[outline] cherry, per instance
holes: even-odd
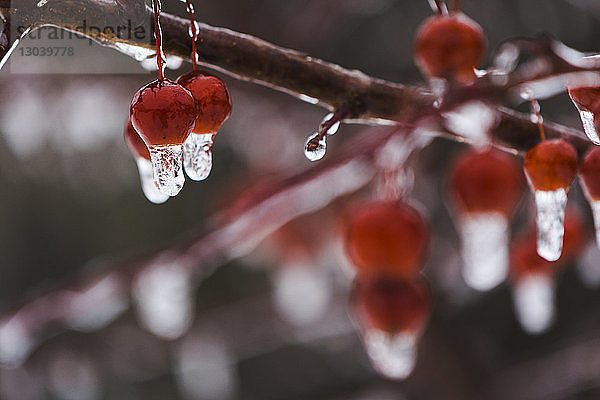
[[[197,134],[216,133],[223,123],[229,116],[232,108],[228,91],[223,81],[214,76],[201,72],[193,71],[180,77],[175,81],[190,91],[195,99],[198,112],[198,117],[194,127],[193,132]]]
[[[594,87],[583,87],[579,88],[568,88],[567,91],[570,97],[577,107],[579,109],[584,109],[589,111],[595,114],[600,112],[600,88]]]
[[[371,276],[367,277],[361,277],[356,281],[352,298],[357,317],[365,329],[375,329],[392,334],[403,332],[418,333],[420,332],[429,313],[431,301],[429,291],[422,282],[387,276]]]
[[[415,44],[415,60],[422,73],[426,76],[431,77],[450,79],[463,83],[469,83],[475,79],[474,69],[482,59],[486,45],[486,39],[481,27],[477,23],[461,12],[454,12],[448,15],[436,15],[428,18],[422,23],[417,32]]]
[[[133,126],[130,119],[129,119],[125,128],[124,133],[124,137],[127,144],[132,153],[137,157],[141,157],[147,160],[151,159],[149,150],[146,145],[137,132]]]
[[[414,276],[423,260],[429,239],[429,228],[424,216],[413,207],[403,202],[384,201],[364,204],[349,211],[344,233],[345,250],[350,260],[360,273],[377,273],[384,272],[404,276]]]
[[[588,196],[594,201],[600,200],[600,147],[592,147],[585,155],[582,161],[579,173],[582,182]]]
[[[527,152],[524,161],[523,168],[530,184],[534,190],[545,191],[553,191],[563,188],[567,189],[571,184],[577,173],[578,161],[577,153],[574,147],[566,141],[561,139],[554,139],[550,140],[543,140]]]
[[[197,117],[197,112],[194,98],[189,91],[177,83],[167,80],[158,80],[150,83],[139,90],[133,98],[130,110],[131,121],[135,129],[148,147],[182,145],[191,132]]]
[[[459,208],[466,212],[481,212],[498,211],[507,215],[511,215],[521,196],[521,190],[522,182],[521,173],[518,163],[510,156],[497,150],[480,151],[472,150],[463,154],[456,162],[450,176],[450,184],[452,199]]]

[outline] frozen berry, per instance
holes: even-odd
[[[154,81],[139,90],[135,95],[132,101],[130,112],[131,121],[135,129],[148,146],[167,146],[182,145],[190,134],[197,118],[197,113],[195,101],[190,92],[177,83],[167,80]]]
[[[378,273],[382,272],[404,276],[414,276],[422,263],[429,239],[429,227],[423,215],[411,206],[402,202],[381,201],[364,204],[349,210],[344,234],[346,254],[360,273]]]
[[[223,81],[216,77],[202,72],[191,72],[180,77],[175,81],[190,91],[195,99],[198,112],[198,115],[193,132],[197,134],[216,133],[223,123],[229,116],[232,108],[229,93]]]
[[[563,188],[567,189],[571,184],[577,173],[578,163],[578,158],[577,153],[573,146],[566,141],[561,139],[554,139],[550,140],[545,140],[539,143],[527,152],[524,161],[523,168],[530,184],[534,190],[545,191],[553,191]]]
[[[462,83],[468,83],[475,79],[474,69],[480,62],[484,53],[486,45],[486,39],[481,27],[473,20],[461,12],[455,12],[448,15],[436,15],[425,20],[418,29],[415,44],[415,60],[424,75],[430,77],[452,79]]]

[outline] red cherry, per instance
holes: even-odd
[[[579,175],[585,189],[591,200],[600,200],[600,147],[593,146],[583,158],[579,172]]]
[[[514,158],[497,150],[478,151],[472,150],[463,154],[456,162],[450,176],[450,186],[453,202],[461,209],[466,212],[479,212],[498,211],[511,216],[521,196],[521,188],[522,184],[521,171],[518,164]]]
[[[364,204],[349,211],[344,234],[346,254],[360,273],[379,273],[383,272],[408,277],[414,276],[423,260],[429,239],[429,228],[424,216],[414,208],[405,203],[389,201],[381,201]]]
[[[232,108],[229,93],[223,81],[216,77],[205,73],[193,71],[180,77],[175,81],[190,91],[195,99],[198,111],[198,117],[193,132],[197,134],[216,133],[223,123],[229,116]]]
[[[155,146],[165,146],[182,145],[191,132],[197,117],[195,102],[190,92],[177,83],[167,80],[154,81],[139,90],[133,98],[130,110],[130,116],[132,124],[148,147]]]
[[[579,109],[587,110],[595,114],[600,112],[600,88],[590,87],[582,87],[580,88],[568,88],[567,91],[570,97],[575,104]]]
[[[374,276],[366,277],[362,276],[356,281],[353,293],[353,303],[358,319],[365,329],[377,329],[394,335],[401,332],[420,333],[430,311],[431,301],[429,291],[421,281],[415,281],[386,276]]]
[[[474,69],[480,62],[485,51],[486,41],[482,28],[477,23],[461,12],[456,12],[449,15],[438,15],[430,17],[422,23],[417,32],[415,46],[415,60],[424,75],[429,77],[450,78],[463,83],[469,83],[475,79]]]
[[[127,144],[132,153],[137,157],[141,157],[150,160],[150,153],[146,145],[137,132],[133,126],[130,119],[129,119],[125,128],[124,133],[124,137]]]
[[[571,184],[577,173],[578,163],[578,157],[575,148],[563,139],[553,139],[540,142],[526,153],[523,166],[525,173],[531,186],[534,190],[547,191],[553,191],[562,188],[567,189]]]

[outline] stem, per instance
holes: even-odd
[[[433,11],[439,15],[443,16],[444,15],[448,15],[448,9],[445,0],[428,0],[429,4]]]
[[[165,57],[163,52],[162,41],[162,33],[160,23],[160,13],[161,7],[160,0],[153,0],[152,4],[153,4],[154,23],[155,31],[156,53],[158,74],[158,78],[159,82],[164,81],[164,61],[163,63]]]
[[[536,121],[539,131],[540,137],[542,141],[546,140],[546,137],[543,124],[543,117],[541,116],[540,109],[541,111],[540,105],[538,101],[534,99],[530,99],[530,103],[532,112]]]
[[[453,0],[451,4],[451,12],[455,13],[460,11],[461,5],[461,0]]]
[[[190,0],[185,0],[186,4],[187,11],[189,12],[190,23],[190,27],[192,36],[192,49],[191,56],[193,67],[193,72],[197,72],[198,68],[197,65],[197,61],[196,42],[198,38],[198,33],[196,27],[194,12],[194,7]]]

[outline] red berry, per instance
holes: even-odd
[[[182,145],[191,132],[197,117],[195,102],[190,92],[177,83],[168,80],[151,82],[136,93],[132,101],[130,112],[131,121],[135,129],[148,147],[153,146],[165,146]]]
[[[389,201],[381,201],[364,204],[349,211],[346,228],[344,234],[346,254],[360,273],[387,273],[410,277],[414,276],[423,260],[429,239],[429,228],[424,216],[408,204]]]
[[[456,162],[450,176],[450,187],[453,201],[461,209],[466,212],[479,212],[498,211],[507,215],[511,215],[521,196],[521,188],[522,184],[521,171],[518,164],[513,157],[497,150],[478,151],[472,150],[463,154]]]
[[[547,191],[552,191],[562,188],[567,189],[571,184],[577,173],[578,163],[578,158],[577,153],[573,146],[564,140],[560,139],[554,139],[550,140],[545,140],[539,143],[527,152],[524,161],[523,168],[530,184],[534,190]]]
[[[127,144],[132,153],[137,157],[141,157],[150,160],[150,153],[146,145],[137,132],[133,126],[130,119],[129,119],[125,128],[124,133],[124,137]]]
[[[228,91],[223,81],[216,77],[205,73],[197,72],[191,72],[181,76],[177,80],[178,83],[190,91],[195,99],[198,111],[198,117],[193,132],[197,134],[216,133],[223,123],[229,116],[232,108]]]
[[[579,175],[588,194],[591,199],[596,201],[600,199],[600,147],[593,146],[590,150],[584,157],[580,168]]]
[[[361,277],[356,281],[353,294],[353,301],[357,317],[365,329],[376,329],[392,334],[403,332],[420,333],[430,310],[431,301],[429,292],[425,285],[419,281],[408,280],[385,276],[372,276],[368,277]]]
[[[588,87],[583,87],[581,88],[568,88],[568,93],[570,97],[579,109],[587,110],[593,113],[600,113],[600,88]]]
[[[474,69],[480,62],[484,53],[486,45],[486,39],[481,27],[474,21],[462,13],[456,12],[449,15],[436,15],[425,20],[418,29],[415,45],[415,60],[424,76],[451,79],[464,83],[469,83],[475,78]]]

